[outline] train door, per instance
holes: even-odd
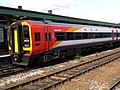
[[[118,28],[117,27],[118,33],[118,40],[120,40],[120,29]]]
[[[44,29],[45,42],[45,51],[48,51],[49,50],[52,43],[51,32],[51,27],[49,26],[45,26]]]
[[[10,38],[10,45],[12,49],[12,53],[21,54],[22,51],[23,53],[23,48],[22,39],[23,41],[22,34],[22,25],[20,24],[15,24],[11,26],[10,35],[11,33]]]
[[[112,30],[112,40],[114,41],[115,34],[114,36],[114,30]]]
[[[118,30],[116,28],[116,39],[118,42],[118,38],[119,34],[118,36]]]

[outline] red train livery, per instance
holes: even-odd
[[[103,46],[108,45],[106,46],[117,45],[115,44],[119,42],[120,35],[119,34],[119,30],[118,28],[106,27],[100,26],[73,24],[59,23],[51,22],[47,22],[27,20],[23,20],[15,22],[10,26],[10,28],[8,33],[9,37],[9,51],[11,55],[13,64],[27,65],[31,65],[35,62],[44,62],[57,58],[65,58],[63,57],[75,54],[74,55],[81,52],[83,49],[87,49],[89,48]]]

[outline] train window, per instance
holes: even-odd
[[[112,36],[111,33],[108,33],[108,37],[111,37]]]
[[[49,39],[48,35],[50,34],[46,33],[45,34],[45,40],[46,42],[49,41],[48,37]]]
[[[83,39],[89,39],[89,33],[83,33]]]
[[[55,33],[56,37],[57,42],[58,41],[65,40],[65,33],[63,32],[57,32]]]
[[[115,38],[116,37],[119,37],[119,34],[118,33],[114,33]]]
[[[35,40],[36,41],[41,41],[40,34],[39,32],[35,33],[34,32]]]
[[[70,32],[65,33],[61,32],[56,32],[56,40],[75,40],[73,39],[77,40],[84,39],[88,39],[101,38],[111,37],[111,33],[96,33],[94,32],[95,33],[88,32],[90,33],[85,32],[79,33],[81,32],[74,32],[76,33]]]
[[[24,43],[24,47],[30,47],[30,43],[29,32],[29,27],[25,25],[24,25],[22,29],[23,29],[23,37]]]
[[[94,34],[93,33],[89,33],[89,39],[93,39],[94,38]]]
[[[70,32],[65,33],[67,34],[67,40],[74,40],[74,33]]]
[[[116,37],[116,33],[114,33],[114,37]]]
[[[76,40],[81,39],[82,39],[82,33],[75,33],[75,38]]]
[[[49,41],[51,41],[51,33],[49,33]]]
[[[98,34],[100,35],[100,38],[104,38],[104,34],[102,33]]]
[[[51,37],[51,33],[45,33],[45,41],[48,42],[46,41],[51,41],[52,40]]]
[[[110,37],[108,35],[108,33],[104,33],[104,38]]]
[[[95,33],[95,38],[101,38],[100,35],[100,33]]]

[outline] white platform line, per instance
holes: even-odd
[[[9,57],[11,55],[9,54],[5,55],[0,55],[0,58],[7,57]]]

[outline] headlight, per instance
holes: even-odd
[[[18,55],[14,55],[14,60],[17,61],[18,61],[19,58]]]

